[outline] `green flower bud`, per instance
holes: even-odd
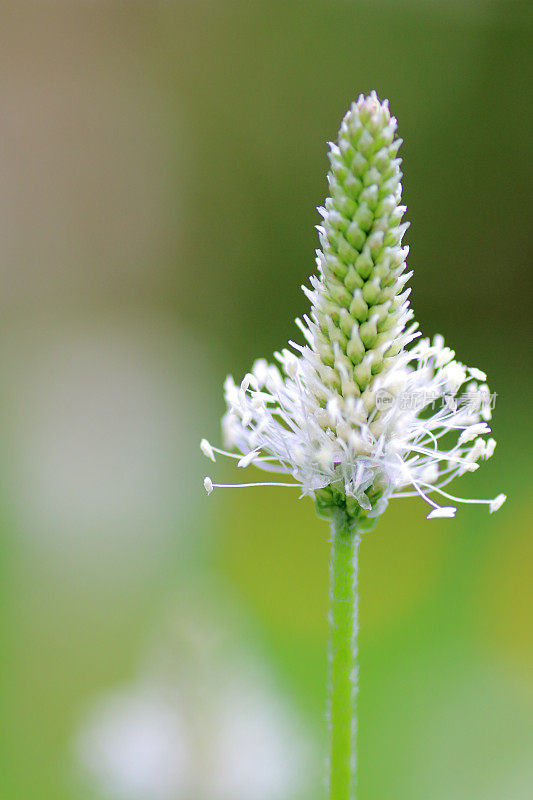
[[[381,103],[374,92],[352,104],[342,122],[336,144],[330,144],[330,171],[327,178],[331,193],[320,211],[325,221],[320,229],[322,250],[319,259],[321,293],[327,304],[315,297],[314,310],[317,323],[324,336],[319,350],[324,366],[335,364],[334,347],[338,347],[351,365],[355,383],[363,392],[383,363],[383,353],[389,355],[402,348],[401,334],[408,318],[407,308],[400,310],[395,300],[405,285],[394,271],[403,268],[407,249],[400,246],[407,224],[401,222],[406,207],[401,204],[400,161],[396,155],[401,140],[395,139],[396,121],[390,114],[387,101]],[[337,306],[340,329],[332,323],[332,309]],[[335,384],[342,383],[340,374]],[[365,357],[374,352],[373,359]],[[398,345],[392,345],[399,336]],[[374,351],[379,343],[379,353]]]

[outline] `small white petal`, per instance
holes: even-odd
[[[322,469],[328,469],[331,465],[333,457],[333,447],[329,443],[321,446],[317,453],[316,458],[318,463]]]
[[[212,494],[213,489],[213,485],[212,481],[210,477],[206,476],[204,479],[203,484],[204,482],[204,487],[208,495]]]
[[[370,501],[366,494],[363,493],[365,492],[362,492],[358,494],[357,499],[360,505],[364,510],[369,511],[371,510],[372,506]]]
[[[507,499],[505,494],[501,493],[495,499],[491,501],[489,511],[490,509],[490,514],[498,510],[503,504]]]
[[[305,462],[305,450],[301,445],[297,445],[291,449],[291,459],[293,463],[297,466],[302,466]]]
[[[455,517],[456,509],[455,507],[439,507],[434,509],[427,515],[427,519],[440,518],[451,518]]]
[[[214,462],[216,461],[215,456],[212,447],[208,441],[204,438],[200,443],[200,447],[203,454]]]

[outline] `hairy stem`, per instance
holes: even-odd
[[[328,668],[329,765],[328,800],[355,800],[356,760],[356,726],[358,604],[357,584],[358,568],[358,550],[361,537],[343,510],[339,508],[335,510],[331,520],[331,535],[329,641]]]

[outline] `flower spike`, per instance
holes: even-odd
[[[429,519],[455,516],[456,506],[440,506],[432,497],[435,493],[458,502],[486,502],[493,513],[506,499],[502,493],[492,500],[461,500],[442,491],[456,476],[477,469],[479,460],[490,458],[495,448],[495,439],[485,440],[494,401],[481,370],[462,365],[440,335],[413,343],[420,335],[410,307],[408,281],[413,273],[406,271],[407,248],[402,242],[409,223],[403,222],[401,158],[396,157],[402,140],[396,137],[397,122],[374,92],[352,104],[342,121],[337,142],[329,144],[329,196],[319,211],[323,221],[318,227],[317,273],[310,278],[310,287],[302,287],[311,304],[310,314],[297,322],[306,342],[274,354],[280,367],[259,359],[238,386],[229,376],[224,387],[227,411],[222,423],[226,446],[239,454],[222,452],[202,440],[202,452],[214,462],[215,452],[239,458],[238,467],[253,465],[264,470],[291,476],[304,494],[314,498],[319,512],[327,516],[339,507],[363,529],[370,529],[391,498],[419,495],[430,505]],[[215,485],[206,477],[204,486],[209,494]]]

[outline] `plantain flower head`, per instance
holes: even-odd
[[[391,498],[419,495],[430,505],[429,518],[455,516],[457,501],[487,503],[491,512],[499,508],[506,498],[501,494],[493,500],[462,500],[451,495],[443,488],[458,475],[477,469],[479,461],[492,455],[495,445],[488,423],[494,402],[482,371],[460,364],[440,336],[421,340],[409,303],[408,247],[401,245],[408,223],[402,221],[406,208],[401,202],[402,192],[397,122],[374,92],[352,104],[342,122],[337,142],[329,145],[329,196],[319,211],[323,222],[318,227],[317,274],[310,277],[310,287],[302,287],[311,304],[310,313],[297,322],[306,343],[289,342],[290,348],[275,354],[277,366],[260,358],[238,386],[229,375],[224,386],[227,411],[222,421],[225,444],[230,452],[214,448],[204,439],[200,448],[214,462],[216,453],[236,458],[238,468],[253,464],[263,470],[291,477],[293,482],[269,481],[268,485],[297,486],[316,501],[319,512],[326,516],[339,505],[362,529],[371,528]],[[216,485],[207,478],[203,482],[209,494]],[[246,482],[238,486],[264,485]]]

